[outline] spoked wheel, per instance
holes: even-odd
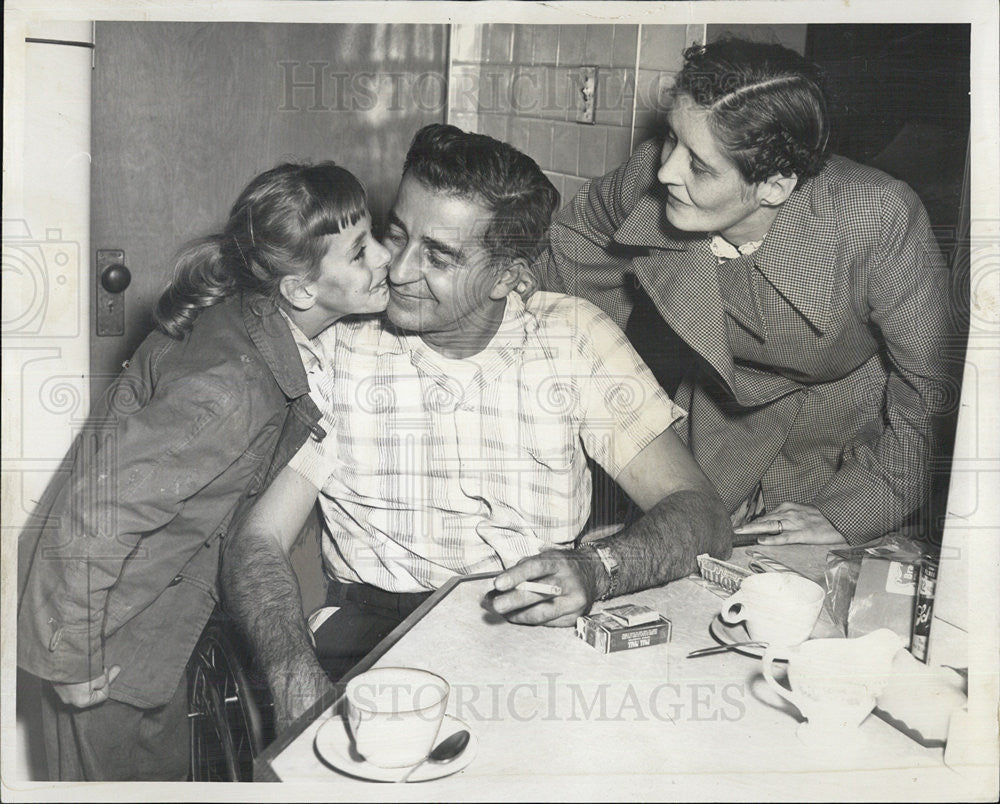
[[[191,776],[193,781],[252,781],[253,758],[263,751],[265,726],[246,672],[241,664],[242,658],[234,647],[233,642],[218,624],[209,624],[199,641],[188,667]]]

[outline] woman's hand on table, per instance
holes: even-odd
[[[590,551],[564,550],[550,550],[525,558],[494,579],[494,591],[490,604],[493,610],[513,623],[530,625],[573,626],[578,616],[587,612],[598,595],[598,579],[603,568]],[[517,585],[524,581],[535,581],[560,587],[562,593],[554,597],[516,589]]]
[[[758,535],[758,543],[762,545],[811,544],[843,544],[846,540],[815,506],[785,502],[755,520],[733,529],[736,535]]]

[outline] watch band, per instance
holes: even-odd
[[[604,595],[597,599],[600,601],[606,601],[616,596],[620,565],[609,546],[600,543],[596,541],[584,545],[596,553],[608,575],[609,579],[608,587]]]

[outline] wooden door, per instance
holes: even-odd
[[[122,249],[133,280],[124,294],[124,335],[97,336],[95,314],[91,328],[91,395],[96,399],[152,327],[149,311],[171,275],[171,256],[185,240],[216,230],[240,190],[255,175],[281,161],[333,159],[354,172],[367,185],[376,221],[392,201],[407,146],[418,127],[444,119],[447,25],[99,22],[95,32],[96,50],[93,88],[92,249]]]

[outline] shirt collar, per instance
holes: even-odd
[[[301,361],[307,373],[316,369],[325,370],[327,362],[325,358],[325,352],[321,338],[322,334],[315,339],[311,340],[305,335],[290,316],[279,307],[279,313],[288,325],[293,340],[298,350]]]
[[[711,235],[710,246],[711,250],[715,256],[721,259],[734,259],[752,254],[759,249],[763,242],[763,238],[759,240],[751,241],[744,243],[739,246],[735,246],[719,234],[718,233]]]
[[[309,393],[309,386],[302,360],[290,329],[279,314],[279,309],[272,301],[258,294],[243,294],[241,301],[243,318],[248,334],[267,365],[285,396],[290,399],[296,399]]]
[[[529,334],[537,328],[537,319],[526,310],[524,302],[518,292],[511,292],[506,298],[504,314],[497,331],[483,350],[468,359],[477,363],[481,370],[477,375],[477,381],[482,384],[489,382],[516,361],[524,348]],[[408,352],[413,366],[439,383],[453,385],[455,381],[448,369],[464,359],[446,357],[427,345],[417,333],[398,333],[398,342],[403,351]]]
[[[527,312],[523,301],[518,293],[512,291],[507,297],[503,316],[497,330],[487,345],[478,354],[471,356],[481,363],[484,357],[509,346],[522,347],[524,342],[526,331],[537,326],[537,322]],[[444,363],[453,362],[462,358],[450,358],[442,355],[424,342],[418,333],[399,330],[395,330],[397,339],[402,350],[411,354],[427,355],[430,360]]]

